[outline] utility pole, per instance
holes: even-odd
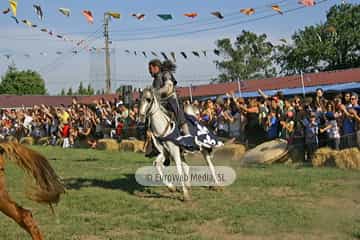
[[[109,19],[110,17],[106,11],[104,14],[104,29],[105,47],[105,59],[106,75],[105,84],[106,88],[106,92],[107,94],[111,93],[111,76],[110,61],[109,42]]]

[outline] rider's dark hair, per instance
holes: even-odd
[[[160,60],[158,59],[154,59],[150,61],[149,64],[149,65],[156,66],[160,68],[162,67],[162,64]]]

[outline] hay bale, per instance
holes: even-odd
[[[45,146],[50,144],[50,137],[43,137],[37,140],[37,144],[40,145]]]
[[[35,141],[32,137],[24,137],[20,139],[20,144],[33,145],[34,145]]]
[[[118,151],[119,147],[119,145],[117,141],[113,139],[99,139],[97,143],[96,148],[100,150],[114,151]]]
[[[328,166],[341,168],[344,169],[360,169],[360,152],[358,148],[354,148],[346,149],[339,151],[333,150],[329,148],[321,148],[316,151],[312,160],[313,166],[318,167]]]
[[[17,144],[18,140],[16,137],[12,136],[7,136],[2,140],[5,142],[16,142]]]
[[[238,144],[229,144],[218,148],[214,150],[214,159],[224,159],[229,160],[238,161],[242,158],[246,151],[246,147],[244,145]]]
[[[120,151],[131,152],[144,152],[144,143],[143,141],[135,140],[122,140],[122,143],[121,141],[119,149]]]

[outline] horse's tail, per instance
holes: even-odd
[[[33,184],[31,188],[29,188],[26,194],[30,199],[40,203],[45,203],[49,204],[58,203],[60,199],[61,194],[65,193],[64,185],[60,182],[59,178],[51,166],[46,158],[38,153],[24,146],[17,143],[11,142],[5,143],[0,143],[0,152],[8,159],[15,162],[19,166],[24,169],[26,173],[34,178],[36,184]]]

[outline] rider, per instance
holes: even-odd
[[[182,109],[179,104],[176,94],[175,87],[177,83],[176,79],[175,79],[173,74],[176,70],[176,66],[172,62],[168,60],[162,63],[159,59],[154,59],[149,62],[149,71],[153,78],[153,82],[152,86],[157,92],[160,96],[161,102],[167,110],[173,112],[178,123],[181,129],[184,136],[191,136],[190,131],[185,119],[184,113]]]

